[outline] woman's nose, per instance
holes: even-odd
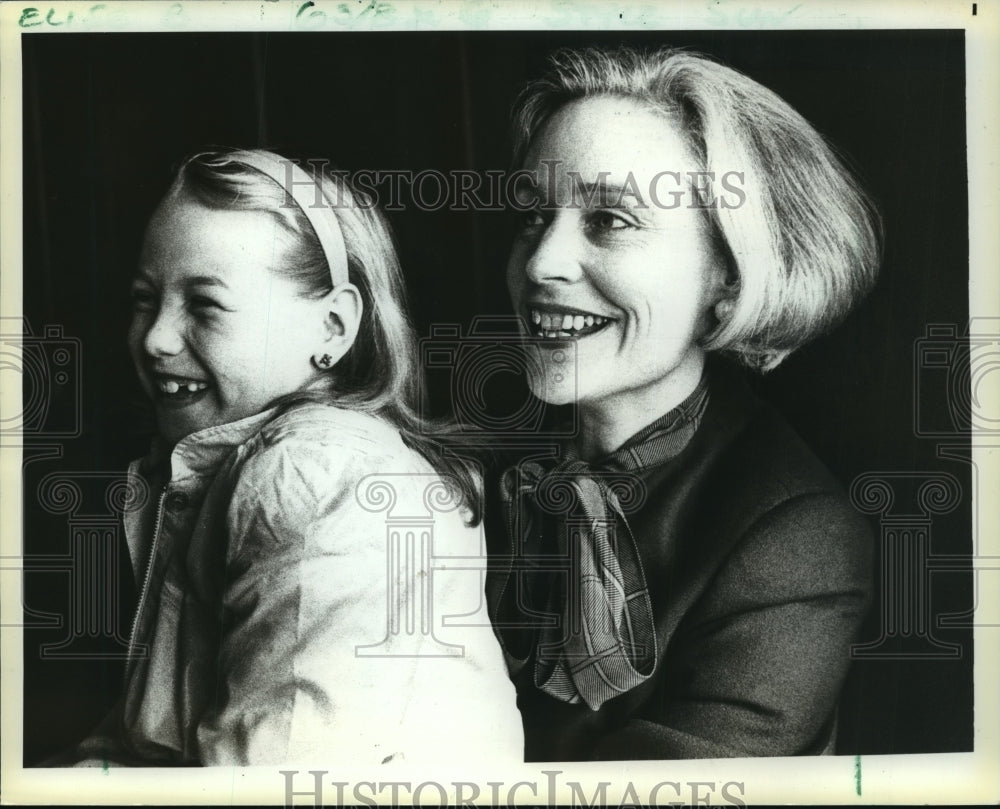
[[[146,332],[143,341],[143,345],[146,352],[153,357],[174,355],[180,353],[184,344],[182,324],[178,314],[161,308],[155,315]]]
[[[577,280],[582,272],[580,250],[580,238],[574,223],[557,215],[543,230],[531,247],[525,266],[525,272],[528,279],[537,284],[543,284],[549,282],[571,282]]]

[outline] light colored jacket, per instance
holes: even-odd
[[[436,472],[419,454],[406,447],[395,429],[373,416],[312,403],[275,417],[275,411],[197,432],[178,443],[170,455],[170,480],[157,479],[155,454],[131,466],[130,478],[137,505],[126,514],[126,534],[141,594],[131,642],[124,698],[99,733],[78,747],[77,757],[90,763],[240,765],[273,764],[366,764],[522,759],[522,729],[514,692],[486,613],[483,594],[485,551],[480,530],[464,525],[464,515]]]

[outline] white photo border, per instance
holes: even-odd
[[[22,307],[21,36],[59,35],[59,31],[107,31],[502,30],[674,30],[754,28],[845,29],[961,29],[965,31],[970,245],[969,318],[1000,317],[1000,248],[996,226],[1000,202],[1000,168],[995,145],[1000,142],[1000,7],[986,2],[865,3],[835,2],[709,2],[698,8],[682,2],[567,3],[556,0],[421,3],[417,0],[330,1],[190,2],[45,2],[0,4],[0,175],[0,307],[3,317],[19,317]],[[334,761],[322,777],[323,793],[317,796],[312,777],[304,769],[293,778],[296,804],[356,802],[351,784],[385,781],[444,784],[453,802],[456,782],[480,785],[480,801],[563,804],[594,793],[606,781],[608,802],[645,800],[656,783],[677,782],[684,794],[660,789],[660,801],[695,802],[707,792],[690,784],[740,784],[729,791],[746,805],[788,803],[814,804],[981,803],[1000,801],[1000,712],[998,706],[1000,588],[980,588],[975,635],[975,753],[863,756],[863,789],[859,789],[856,757],[526,765],[502,771],[422,772],[383,774],[337,770]],[[22,768],[22,601],[17,563],[21,540],[20,448],[0,448],[2,663],[2,797],[9,804],[285,804],[289,780],[275,767],[183,769],[48,770]],[[1000,491],[1000,443],[973,439],[973,459],[978,469],[978,553],[984,557],[1000,558],[998,515],[988,492]],[[0,392],[5,412],[19,410],[22,390],[6,384]],[[995,384],[981,392],[985,412],[1000,413],[1000,391]],[[363,791],[381,804],[390,801],[390,792]],[[428,787],[421,794],[423,801],[439,801],[439,791]],[[729,798],[708,792],[715,803]]]

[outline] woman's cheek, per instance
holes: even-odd
[[[534,242],[526,234],[520,233],[514,239],[507,265],[507,277],[508,287],[512,290],[523,286],[526,276],[526,266],[531,257]]]

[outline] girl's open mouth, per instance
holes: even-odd
[[[591,313],[572,312],[564,310],[528,308],[528,313],[534,329],[534,336],[539,338],[568,340],[579,339],[596,333],[607,327],[614,319]]]
[[[201,396],[208,388],[208,383],[188,378],[171,376],[160,374],[153,374],[152,379],[157,401],[180,404],[186,404]]]

